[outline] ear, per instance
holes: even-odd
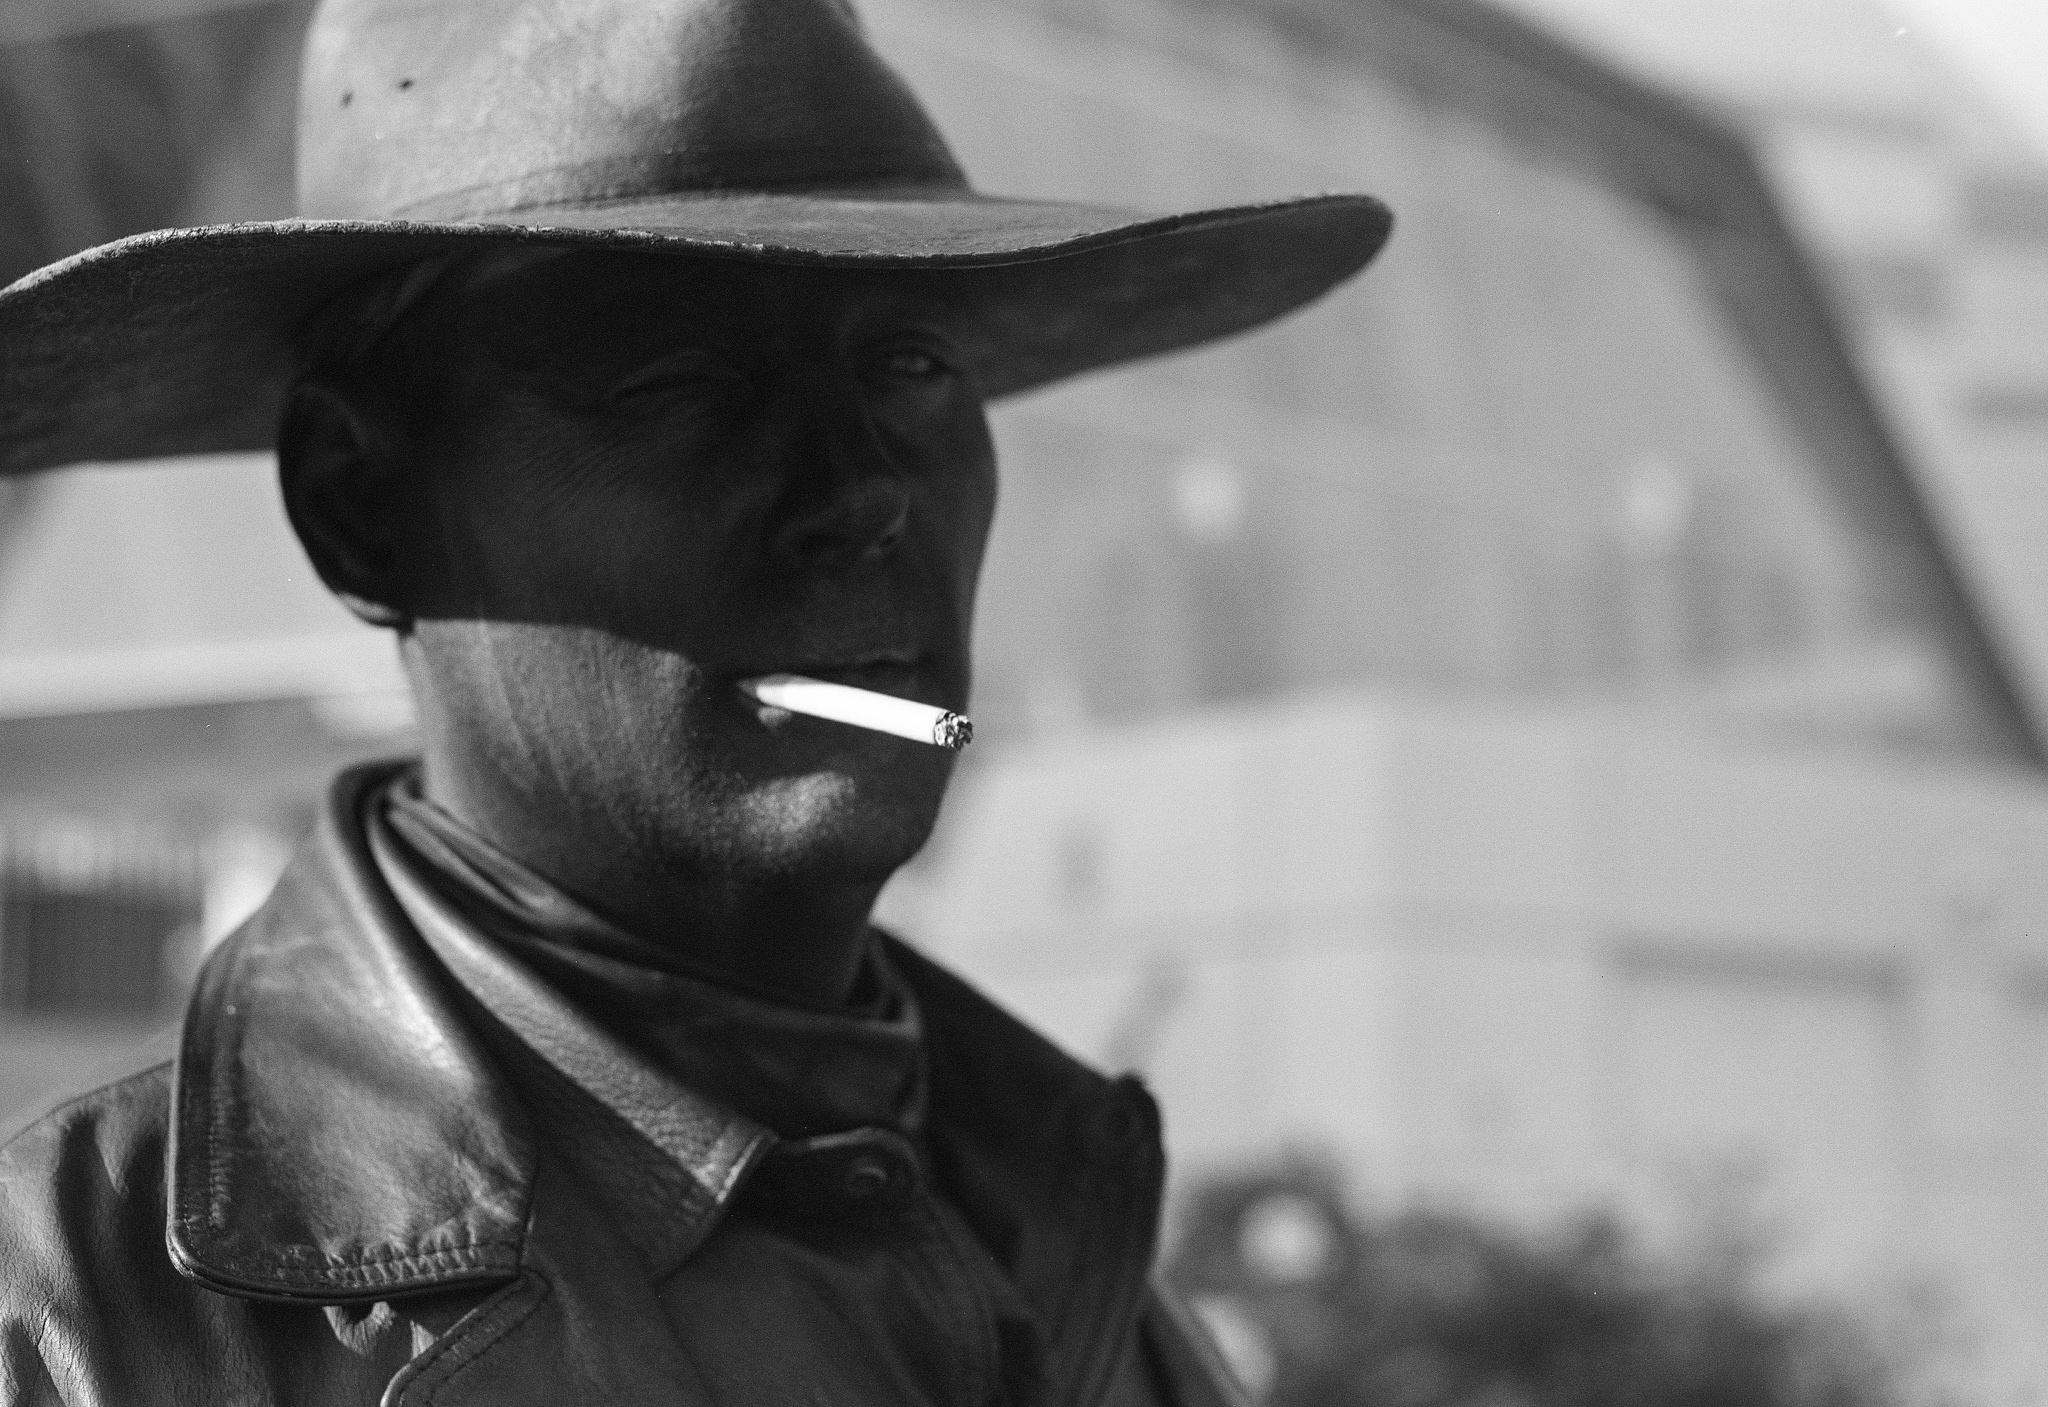
[[[401,456],[388,431],[347,393],[317,381],[302,381],[292,389],[281,419],[277,443],[283,497],[289,519],[320,578],[351,612],[369,624],[403,631],[412,623],[400,589],[395,527],[397,470]]]

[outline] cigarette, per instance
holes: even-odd
[[[948,710],[863,689],[790,674],[773,674],[740,681],[738,687],[748,696],[765,705],[873,730],[956,751],[972,740],[973,726],[968,718]]]

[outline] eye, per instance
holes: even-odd
[[[886,369],[892,375],[910,379],[922,379],[942,374],[944,370],[942,363],[930,353],[921,349],[905,348],[888,353],[885,360]]]
[[[871,381],[904,385],[928,385],[954,375],[954,366],[943,350],[921,340],[886,344],[875,351],[866,363],[865,374]]]
[[[610,387],[604,398],[610,404],[634,404],[668,398],[707,402],[729,398],[742,393],[747,385],[746,379],[728,366],[696,352],[662,359],[635,371]]]

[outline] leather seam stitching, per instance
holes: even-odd
[[[258,1257],[216,1253],[208,1258],[208,1263],[240,1273],[268,1272],[268,1278],[312,1284],[360,1272],[395,1271],[414,1268],[435,1269],[440,1262],[478,1251],[507,1250],[517,1251],[521,1244],[517,1239],[465,1242],[438,1250],[369,1252],[350,1258],[337,1258],[327,1266],[315,1268],[277,1266]],[[180,1229],[190,1230],[196,1218],[180,1217]]]
[[[537,1311],[549,1292],[549,1286],[541,1276],[528,1274],[515,1283],[508,1291],[530,1286],[532,1291],[515,1313],[507,1315],[492,1327],[487,1338],[472,1348],[469,1341],[482,1326],[474,1326],[457,1341],[443,1340],[440,1355],[414,1379],[424,1388],[423,1407],[432,1407],[444,1389],[458,1376],[473,1367]],[[464,1350],[457,1361],[448,1361],[459,1349]],[[499,1306],[501,1312],[508,1306]]]
[[[224,1041],[210,1040],[206,1067],[208,1106],[206,1111],[204,1165],[206,1171],[203,1214],[182,1206],[178,1209],[180,1225],[187,1228],[197,1226],[209,1231],[224,1228],[232,1178],[227,1124],[230,1120],[230,1108],[237,1094],[233,1072],[238,1067],[234,1058],[241,1045],[241,1023],[236,1022],[232,1033],[233,1049],[223,1050]],[[243,949],[237,947],[231,955],[231,965],[222,977],[222,987],[230,989],[243,960]],[[229,1059],[226,1070],[221,1065],[224,1054]]]

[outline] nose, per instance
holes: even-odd
[[[776,556],[784,565],[811,571],[842,573],[878,564],[893,554],[906,534],[909,512],[909,495],[892,479],[866,478],[787,520],[777,533]]]
[[[816,472],[799,474],[793,491],[772,529],[771,554],[783,567],[812,572],[845,573],[873,566],[891,557],[907,534],[911,496],[863,408],[846,407],[821,434],[804,436],[795,450],[816,464]]]

